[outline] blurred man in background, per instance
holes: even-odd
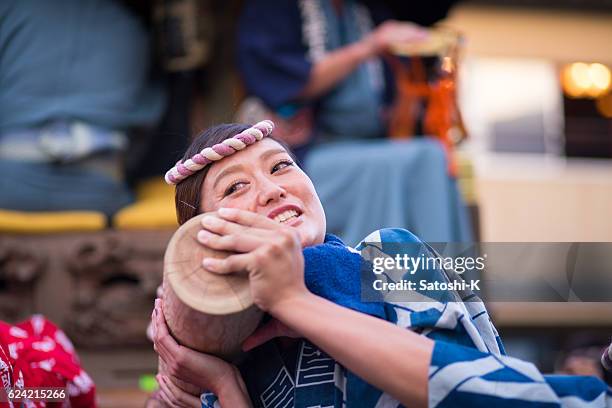
[[[131,128],[156,124],[163,112],[165,100],[162,88],[151,80],[149,36],[141,22],[119,2],[110,0],[61,0],[50,2],[30,0],[8,0],[0,3],[0,122],[0,171],[3,175],[0,182],[0,208],[26,211],[63,210],[97,210],[110,215],[133,199],[125,181],[122,161],[128,142],[127,133]]]

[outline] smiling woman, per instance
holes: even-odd
[[[295,164],[295,160],[285,144],[271,137],[267,138],[216,163],[208,166],[177,184],[175,200],[179,225],[198,214],[214,211],[221,207],[240,208],[254,212],[296,228],[299,234],[303,247],[323,243],[326,225],[324,212],[313,185],[307,175]],[[205,149],[221,143],[248,129],[246,125],[227,124],[213,127],[198,136],[184,155],[183,162]]]
[[[297,166],[288,152],[275,140],[268,138],[259,142],[248,149],[237,153],[212,167],[203,183],[201,194],[201,211],[206,212],[215,211],[222,207],[244,209],[261,215],[297,230],[303,247],[322,243],[325,235],[325,215],[312,183],[305,173]]]
[[[230,252],[223,260],[205,255],[201,265],[210,273],[220,275],[240,273],[247,275],[253,303],[270,316],[241,346],[248,354],[238,366],[178,344],[167,329],[161,302],[157,301],[153,315],[155,348],[169,371],[158,377],[160,388],[159,397],[170,407],[306,407],[313,406],[381,408],[412,407],[502,406],[529,407],[546,402],[547,406],[604,407],[609,400],[605,385],[592,377],[553,379],[543,377],[533,365],[506,357],[500,340],[483,303],[472,292],[449,289],[448,300],[437,300],[424,290],[418,302],[362,302],[360,284],[371,268],[359,253],[369,243],[378,243],[384,256],[393,256],[386,243],[418,243],[428,256],[438,256],[409,231],[398,229],[376,230],[354,250],[326,231],[325,215],[313,185],[283,145],[270,136],[274,124],[266,120],[251,127],[243,125],[219,125],[208,130],[197,137],[181,161],[165,175],[168,182],[176,185],[176,205],[180,224],[203,212],[197,241],[208,249]],[[431,271],[431,281],[444,283],[461,281],[460,275],[442,268]],[[177,386],[183,381],[205,391],[199,399]],[[193,330],[212,330],[208,325]]]

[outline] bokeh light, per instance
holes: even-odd
[[[580,88],[584,89],[588,89],[591,85],[591,81],[589,73],[589,66],[584,63],[575,63],[570,66],[570,74],[571,78],[576,84]]]
[[[610,85],[610,81],[611,77],[610,71],[605,65],[598,63],[594,63],[589,66],[589,75],[593,86],[598,89],[603,90],[607,90]]]
[[[561,79],[562,85],[565,92],[569,97],[576,98],[584,97],[597,98],[605,95],[610,87],[611,81],[611,76],[610,69],[606,66],[600,63],[587,64],[582,62],[578,62],[567,65],[563,69]]]

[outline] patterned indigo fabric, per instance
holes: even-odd
[[[533,364],[510,357],[484,353],[477,350],[443,342],[436,342],[430,368],[429,387],[429,406],[441,408],[461,407],[482,408],[494,407],[507,408],[555,407],[588,408],[612,407],[612,393],[605,383],[592,376],[542,375]]]
[[[344,246],[339,239],[327,234],[325,243],[305,249],[305,279],[310,290],[343,306],[384,319],[433,339],[458,344],[489,355],[500,356],[505,353],[498,335],[482,302],[472,300],[464,303],[460,301],[440,302],[431,298],[426,301],[376,304],[360,301],[360,291],[350,284],[340,287],[335,281],[358,282],[363,263],[355,261],[355,257],[360,258],[358,251],[366,246],[365,242],[379,242],[381,250],[385,252],[385,243],[422,243],[417,237],[408,231],[399,229],[384,229],[372,233],[355,249]],[[240,368],[255,407],[308,407],[312,406],[331,407],[400,407],[398,401],[363,381],[340,365],[329,356],[306,340],[301,340],[294,351],[280,350],[274,342],[269,342],[252,351]],[[218,402],[213,395],[206,393],[202,395],[202,406],[206,408],[218,407]],[[434,279],[450,280],[452,272],[439,270]],[[456,299],[461,300],[465,294],[456,294]],[[329,262],[332,257],[336,262]]]

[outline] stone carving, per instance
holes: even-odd
[[[34,304],[34,291],[36,283],[45,270],[47,262],[45,256],[31,248],[26,247],[19,242],[2,239],[0,243],[0,319],[13,322],[24,318],[33,312]]]
[[[75,280],[75,293],[70,315],[66,320],[66,330],[75,343],[87,347],[107,347],[147,345],[145,333],[149,321],[156,289],[161,281],[163,252],[159,250],[138,248],[124,238],[116,235],[93,238],[76,244],[66,262],[68,268]]]

